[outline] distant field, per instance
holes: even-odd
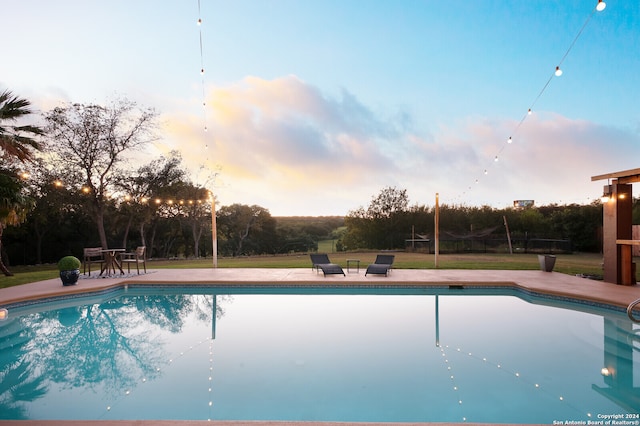
[[[439,269],[520,270],[535,270],[539,268],[537,254],[448,254],[439,256]],[[308,253],[288,255],[241,257],[233,258],[218,258],[218,267],[223,268],[305,268],[311,266]],[[602,275],[602,256],[598,254],[571,254],[567,255],[558,255],[554,271],[573,275],[578,274]],[[15,275],[11,277],[0,276],[0,288],[58,277],[58,272],[55,265],[51,265],[23,266],[10,268]],[[398,269],[435,269],[434,254],[395,252],[394,267]],[[212,258],[192,260],[149,260],[146,265],[151,269],[160,269],[171,268],[175,269],[208,268],[214,267]],[[328,253],[332,262],[346,266],[346,259],[359,259],[362,267],[374,261],[377,251],[363,252],[333,253],[329,250],[319,250]]]
[[[336,245],[337,240],[322,240],[318,242],[318,252],[323,253],[332,253],[336,252],[335,243]]]

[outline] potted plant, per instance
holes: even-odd
[[[80,275],[80,269],[81,263],[79,259],[73,256],[64,256],[58,263],[58,268],[60,272],[60,277],[64,286],[68,286],[76,284]]]

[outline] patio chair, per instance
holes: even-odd
[[[321,269],[323,272],[324,277],[329,274],[341,274],[346,276],[343,270],[339,265],[331,263],[329,259],[327,254],[314,254],[309,254],[312,262],[312,270],[315,269],[317,273]]]
[[[144,268],[144,272],[146,273],[146,260],[145,258],[146,246],[138,246],[134,252],[126,252],[120,254],[120,260],[122,265],[127,264],[127,270],[130,274],[130,265],[135,262],[137,273],[140,274],[139,265],[142,264]]]
[[[94,247],[92,248],[83,248],[83,274],[87,274],[87,269],[89,277],[91,274],[91,264],[100,264],[100,272],[104,268],[105,261],[101,247]]]
[[[365,276],[368,274],[376,274],[388,276],[388,273],[391,271],[393,262],[394,262],[395,255],[385,255],[379,254],[376,258],[375,262],[367,267],[365,274]]]

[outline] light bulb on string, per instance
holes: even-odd
[[[571,44],[558,64],[555,68],[554,74],[549,79],[538,94],[534,101],[532,105],[534,105],[543,94],[551,82],[551,81],[554,76],[559,77],[563,75],[563,71],[560,67],[560,64],[562,64],[578,40],[589,21],[591,17],[589,17],[576,36]],[[606,4],[604,0],[598,0],[595,9],[598,11],[602,11],[606,8]],[[527,113],[521,120],[517,127],[519,127],[525,120],[528,115],[532,115],[532,109],[531,107],[527,109]],[[498,154],[494,158],[494,162],[498,163],[499,159]],[[507,143],[511,144],[513,142],[512,137],[508,138]],[[487,172],[485,169],[485,175]]]
[[[200,74],[203,75],[205,71],[204,72],[204,68],[201,68]]]
[[[201,25],[202,24],[202,20],[200,17],[197,21],[197,25]]]

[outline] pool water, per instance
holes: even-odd
[[[573,304],[570,309],[554,301],[528,297],[532,303],[505,291],[436,290],[417,294],[345,294],[254,294],[227,289],[131,288],[88,297],[9,309],[9,319],[0,323],[0,419],[103,419],[268,420],[388,422],[552,423],[556,421],[599,421],[605,415],[620,414],[635,422],[640,411],[640,330],[623,313]]]

